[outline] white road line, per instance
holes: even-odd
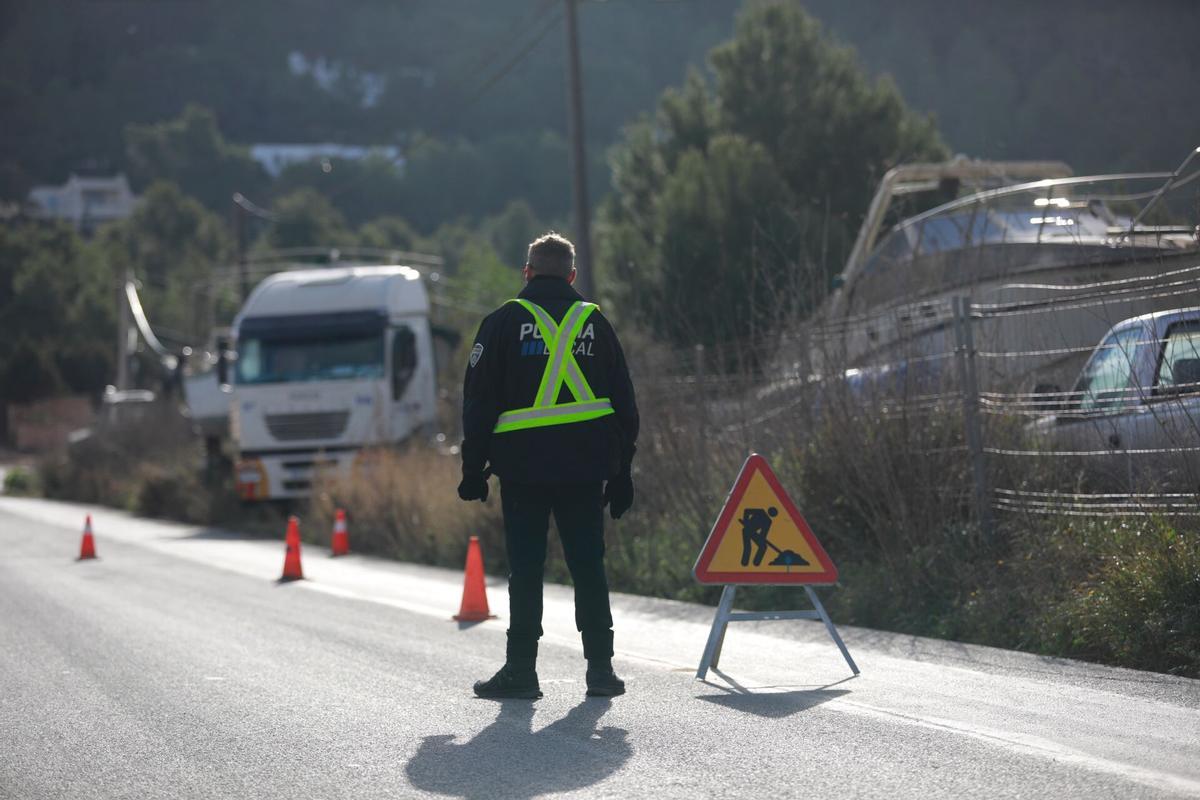
[[[1018,753],[1042,757],[1057,762],[1072,764],[1092,771],[1115,775],[1157,789],[1200,795],[1200,782],[1186,777],[1094,756],[1039,737],[1010,732],[1005,732],[943,719],[902,714],[862,703],[839,698],[826,703],[824,707],[875,718],[914,725],[920,727],[959,734]]]

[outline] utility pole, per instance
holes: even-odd
[[[117,289],[117,371],[115,387],[118,391],[126,391],[129,387],[129,352],[130,312],[126,286],[132,278],[130,269],[126,267]]]
[[[240,296],[242,303],[247,298],[249,291],[246,256],[247,244],[247,225],[246,216],[249,212],[245,205],[247,201],[240,192],[234,192],[233,197],[232,212],[236,246]]]
[[[590,300],[594,298],[593,264],[590,237],[590,220],[586,182],[586,160],[584,138],[582,85],[577,26],[577,0],[564,0],[566,8],[565,18],[568,70],[568,133],[570,138],[575,228],[576,263],[579,270],[576,286],[582,295]]]

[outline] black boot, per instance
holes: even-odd
[[[600,697],[609,697],[624,694],[625,690],[625,683],[614,674],[610,659],[598,660],[589,660],[586,674],[587,696]]]
[[[516,665],[507,662],[492,678],[486,681],[477,681],[474,685],[474,692],[478,697],[493,699],[522,698],[531,699],[542,698],[542,694],[536,672],[532,665]]]

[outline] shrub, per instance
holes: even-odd
[[[223,473],[218,480],[207,482],[204,477],[202,446],[191,432],[190,423],[174,409],[165,405],[145,409],[143,418],[118,424],[100,424],[88,437],[45,459],[38,465],[38,475],[45,497],[102,504],[147,515],[192,523],[207,523],[240,520],[230,476]]]
[[[1136,518],[1130,520],[1063,526],[1051,540],[1086,553],[1083,569],[1061,588],[1057,602],[1047,604],[1038,622],[1041,649],[1138,668],[1165,671],[1200,678],[1200,541],[1194,531],[1181,530],[1160,519]]]
[[[3,490],[4,494],[23,496],[32,496],[40,493],[36,474],[22,467],[13,467],[6,472],[4,476]]]
[[[140,514],[152,517],[167,518],[190,523],[207,523],[213,521],[210,491],[201,481],[201,473],[193,459],[180,462],[162,463],[151,462],[142,466],[135,477],[135,488],[132,500],[133,510]]]

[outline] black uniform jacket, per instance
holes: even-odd
[[[597,309],[591,313],[576,340],[574,357],[597,398],[609,398],[616,413],[593,420],[505,432],[492,433],[501,412],[532,406],[549,358],[533,316],[518,303],[507,303],[487,316],[481,323],[466,371],[463,392],[463,474],[481,472],[489,461],[493,472],[506,480],[521,483],[580,483],[606,480],[630,469],[640,424],[634,392],[621,346],[613,328]],[[560,324],[573,303],[584,299],[562,278],[535,275],[518,296],[542,307]],[[569,402],[575,399],[564,385],[557,402]]]

